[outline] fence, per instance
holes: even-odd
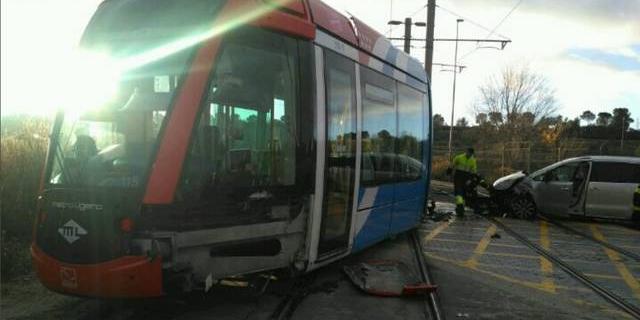
[[[479,173],[490,180],[494,180],[502,176],[521,170],[532,172],[555,162],[568,158],[587,155],[609,155],[640,156],[640,141],[627,141],[621,149],[620,141],[573,139],[560,142],[552,146],[539,143],[523,142],[507,142],[474,146],[477,160]],[[445,178],[445,172],[449,164],[448,145],[441,143],[436,143],[433,147],[433,177],[438,178]],[[467,146],[453,145],[453,155],[464,152]]]

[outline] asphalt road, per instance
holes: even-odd
[[[430,266],[446,319],[623,319],[629,316],[607,302],[553,264],[516,240],[482,217],[469,214],[467,218],[425,222],[418,230],[427,262]],[[256,282],[254,287],[230,286],[217,287],[208,293],[196,293],[180,297],[127,301],[105,301],[63,296],[45,290],[32,275],[3,284],[0,315],[4,319],[269,319],[285,297],[295,289],[296,282],[290,278],[271,281],[265,288],[264,282]],[[414,258],[405,234],[383,242],[358,254],[318,270],[308,277],[309,281],[290,319],[425,319],[423,298],[383,298],[366,294],[354,286],[342,271],[344,265],[373,260],[398,260],[416,269]],[[640,303],[640,264],[615,255],[598,245],[567,233],[541,221],[526,222],[517,220],[503,219],[502,221],[541,245],[580,267],[582,271],[634,304]],[[571,225],[635,252],[640,252],[640,232],[615,225],[584,222],[575,222]],[[439,201],[438,208],[446,216],[452,209],[449,183],[434,182],[431,198]]]

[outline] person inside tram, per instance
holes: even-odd
[[[129,187],[136,186],[140,181],[141,176],[149,150],[149,147],[145,138],[148,134],[147,129],[148,125],[145,113],[139,112],[137,113],[130,113],[122,117],[118,117],[115,121],[115,131],[120,138],[118,142],[108,146],[98,152],[90,161],[90,166],[92,173],[92,184],[104,186],[118,186]]]
[[[252,163],[251,162],[251,151],[248,149],[242,149],[238,150],[231,150],[229,153],[229,159],[231,163],[228,183],[235,187],[252,187],[255,183],[255,171]]]
[[[89,164],[90,160],[97,155],[98,151],[95,140],[88,135],[82,132],[76,132],[76,140],[72,147],[73,158],[65,160],[66,166],[68,170],[66,179],[70,180],[69,183],[82,183],[87,178],[87,174],[90,169]]]
[[[81,163],[84,163],[94,156],[97,155],[98,151],[95,140],[88,135],[80,134],[76,136],[76,141],[73,147],[73,150],[77,160]]]

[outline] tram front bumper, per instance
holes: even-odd
[[[91,297],[110,298],[132,298],[155,297],[163,295],[162,282],[162,266],[160,257],[152,259],[146,256],[125,256],[106,262],[91,265],[69,264],[59,261],[43,252],[36,244],[31,245],[31,254],[34,268],[42,284],[50,290],[65,294]]]

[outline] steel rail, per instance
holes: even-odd
[[[588,234],[561,223],[554,219],[544,216],[539,216],[540,219],[550,223],[562,229],[571,233],[575,234],[604,246],[636,261],[640,262],[640,255],[605,241],[596,238]]]
[[[539,246],[495,218],[485,216],[485,218],[502,229],[510,235],[537,252],[540,255],[546,258],[553,263],[559,266],[571,276],[578,280],[609,302],[626,312],[635,318],[640,320],[640,309],[621,298],[617,295],[594,282],[583,273],[572,266],[549,251]]]
[[[426,284],[433,285],[433,278],[425,259],[420,241],[416,231],[413,231],[410,236],[412,245],[413,246],[421,278]],[[439,320],[443,320],[444,316],[441,310],[440,303],[438,298],[436,292],[431,292],[426,294],[425,309],[425,316],[430,316],[430,319]]]
[[[302,301],[309,293],[309,288],[315,278],[315,273],[311,273],[300,277],[294,283],[286,296],[278,304],[269,318],[271,320],[286,320],[290,319],[297,308]]]

